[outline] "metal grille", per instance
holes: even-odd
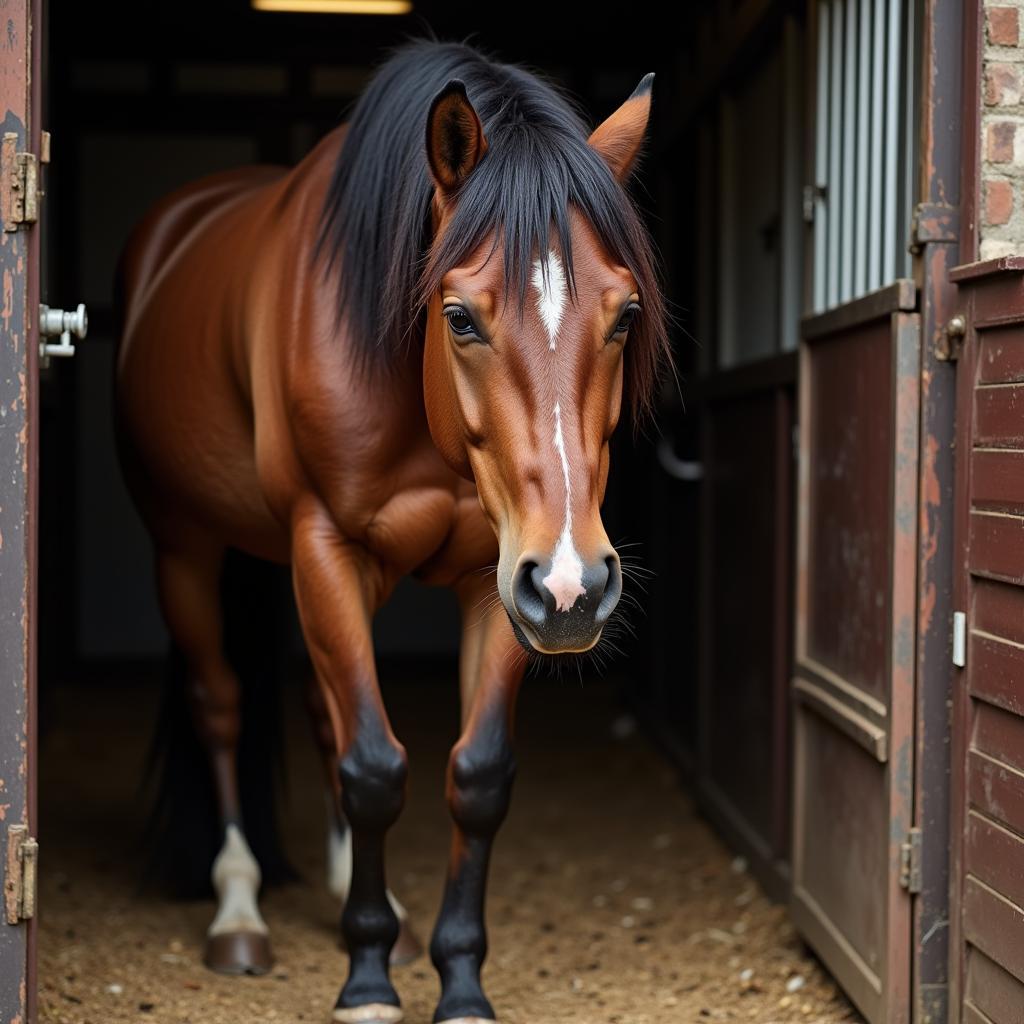
[[[916,120],[916,64],[918,21],[914,0],[818,0],[815,150],[815,178],[804,207],[813,220],[814,263],[813,312],[819,312],[856,298],[910,273],[909,234],[914,199]]]

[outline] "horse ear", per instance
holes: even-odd
[[[463,82],[459,80],[450,80],[432,101],[427,119],[426,138],[428,161],[435,182],[442,192],[451,193],[464,181],[482,159],[488,148],[481,121],[469,100]]]
[[[617,179],[625,183],[634,166],[644,140],[650,113],[654,73],[648,73],[642,79],[628,100],[594,130],[588,142],[604,159]]]

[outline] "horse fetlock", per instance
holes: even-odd
[[[341,928],[347,947],[353,954],[358,951],[383,950],[385,961],[398,937],[400,929],[400,918],[389,900],[363,900],[353,897],[346,902],[341,919]]]

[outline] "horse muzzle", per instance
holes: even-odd
[[[520,641],[525,637],[529,647],[542,654],[581,653],[593,647],[599,639],[603,628],[617,605],[622,591],[622,574],[618,556],[611,548],[585,563],[576,556],[563,558],[557,550],[554,556],[543,558],[525,554],[519,558],[510,582],[510,599],[505,602]]]

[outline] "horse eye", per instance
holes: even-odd
[[[624,311],[613,333],[614,336],[626,333],[634,322],[636,315],[640,312],[640,307],[634,303],[627,307]]]
[[[464,308],[457,306],[449,306],[442,312],[454,334],[462,336],[477,335],[475,326],[470,316]]]

